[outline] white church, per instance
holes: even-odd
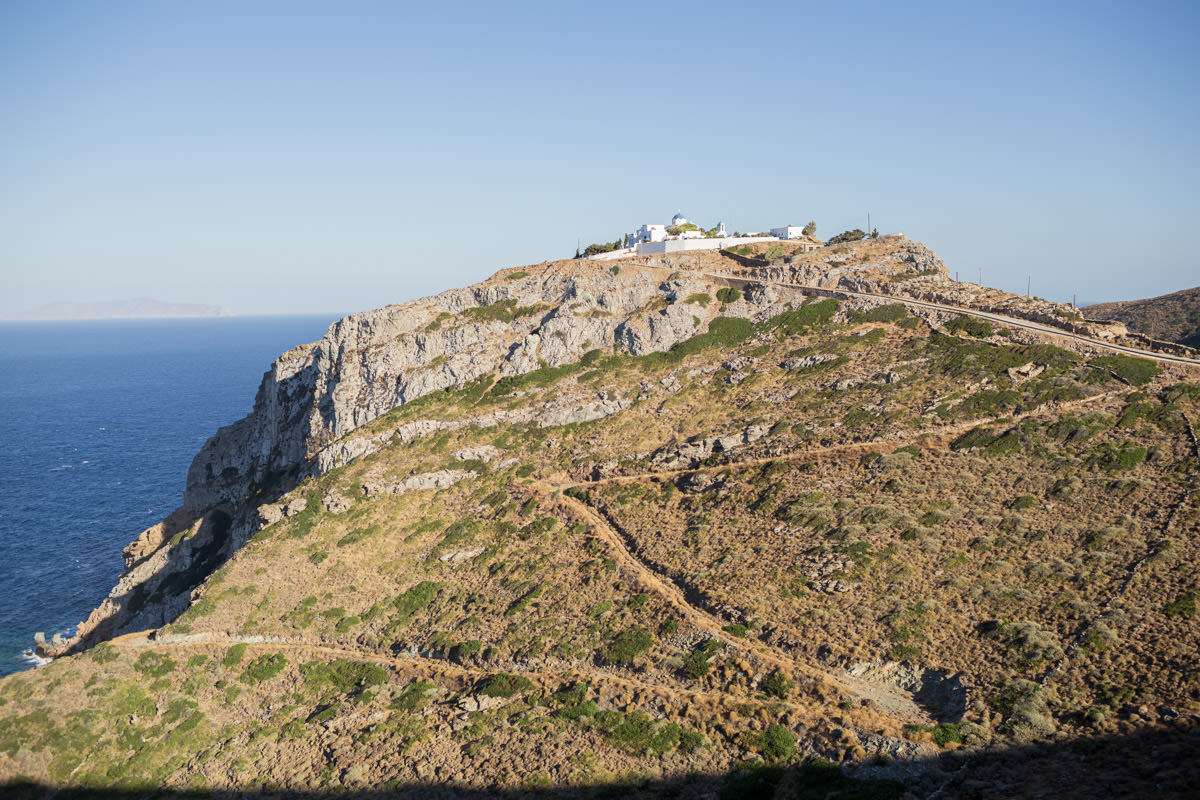
[[[723,222],[719,222],[712,237],[698,228],[671,232],[671,230],[694,224],[680,213],[676,213],[668,224],[643,224],[628,236],[628,247],[591,256],[592,260],[608,260],[636,255],[705,250],[717,250],[757,242],[800,239],[811,243],[814,248],[820,246],[817,240],[804,236],[800,227],[791,225],[773,229],[770,236],[728,236]]]

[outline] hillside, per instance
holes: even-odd
[[[1156,339],[1175,342],[1194,348],[1200,348],[1200,286],[1162,296],[1138,301],[1094,304],[1081,309],[1088,318],[1117,320],[1126,324],[1130,329]]]
[[[759,262],[712,253],[605,262],[553,262],[504,271],[475,286],[342,319],[319,341],[284,353],[265,377],[251,416],[218,432],[195,458],[181,508],[125,549],[127,574],[73,640],[43,644],[53,664],[0,680],[0,782],[33,798],[76,786],[150,797],[160,785],[181,792],[398,792],[407,796],[909,797],[1120,796],[1185,796],[1200,780],[1195,754],[1200,720],[1196,568],[1200,563],[1200,459],[1194,426],[1200,415],[1200,369],[1117,354],[1072,338],[845,292],[885,288],[900,298],[984,296],[953,282],[933,251],[898,237]],[[1035,319],[1054,310],[997,293],[987,298]]]

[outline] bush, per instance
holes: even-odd
[[[785,674],[777,671],[759,683],[759,689],[769,695],[782,699],[788,695],[794,686],[794,682]]]
[[[383,667],[369,662],[353,661],[342,659],[335,659],[329,662],[310,661],[300,666],[301,674],[306,684],[318,688],[330,688],[342,693],[354,692],[382,684],[387,681],[387,672]]]
[[[1102,356],[1091,360],[1091,364],[1097,367],[1108,370],[1122,380],[1136,386],[1144,385],[1162,372],[1161,368],[1154,360],[1123,355]]]
[[[868,234],[864,230],[856,229],[845,231],[835,236],[826,243],[831,245],[849,242],[855,242],[860,241],[866,238]]]
[[[153,678],[163,677],[173,671],[178,664],[166,654],[148,651],[142,653],[134,664],[134,668],[148,677]]]
[[[738,289],[731,287],[726,287],[719,289],[716,293],[717,300],[723,303],[733,303],[740,299],[741,293]]]
[[[660,756],[675,747],[679,743],[681,728],[675,723],[657,723],[644,712],[634,711],[623,715],[622,719],[608,731],[608,737],[613,744],[629,753],[639,754],[649,750]]]
[[[623,665],[632,665],[636,659],[651,649],[654,643],[652,635],[642,627],[634,627],[617,635],[609,645],[602,649],[601,658],[606,664]]]
[[[534,689],[534,684],[528,679],[523,676],[507,673],[497,673],[480,680],[476,685],[475,690],[477,694],[497,698],[509,698],[518,693],[522,693]]]
[[[1035,667],[1049,661],[1057,661],[1063,657],[1064,651],[1052,632],[1031,621],[984,623],[988,633],[1003,642],[1020,665],[1026,667]]]
[[[288,660],[280,653],[263,655],[251,661],[243,671],[239,679],[243,684],[252,685],[265,681],[278,675],[286,666]]]
[[[807,333],[828,323],[836,313],[840,306],[840,302],[832,298],[827,298],[819,301],[807,303],[796,309],[784,312],[762,323],[766,330],[777,330],[781,336],[791,336]]]
[[[708,659],[722,646],[718,640],[710,639],[698,646],[683,659],[681,666],[681,672],[688,678],[697,679],[707,674],[712,669]]]
[[[248,646],[246,643],[240,643],[230,647],[222,661],[223,666],[230,668],[237,666],[241,661]]]
[[[619,239],[614,242],[590,244],[583,251],[583,256],[588,257],[602,253],[621,249],[623,244],[623,240]]]
[[[1038,684],[1026,680],[1018,680],[1008,686],[993,703],[996,708],[1009,716],[1001,730],[1007,733],[1020,743],[1026,743],[1053,734],[1057,728],[1049,711],[1045,693]]]
[[[795,740],[790,730],[782,725],[776,723],[770,725],[760,734],[754,737],[753,745],[762,755],[765,761],[775,763],[790,760],[796,754],[796,747]]]
[[[1196,615],[1197,598],[1195,593],[1186,593],[1166,605],[1163,610],[1168,617],[1180,617],[1188,619],[1192,618]]]
[[[449,655],[451,660],[457,663],[462,664],[476,656],[482,649],[482,644],[480,640],[469,640],[457,644],[451,648]]]
[[[430,581],[422,581],[395,598],[392,603],[396,611],[394,618],[395,622],[404,624],[418,611],[431,604],[442,584]]]
[[[851,321],[856,323],[873,322],[894,323],[905,319],[908,315],[906,307],[901,303],[893,303],[876,307],[865,312],[859,311],[851,311],[849,315]]]
[[[992,324],[985,320],[964,316],[958,316],[945,324],[945,329],[953,333],[961,333],[976,338],[985,338],[990,336],[995,332]]]
[[[393,701],[389,704],[389,708],[402,711],[412,711],[423,707],[428,701],[431,694],[435,692],[436,688],[434,684],[418,680],[414,680],[407,685]]]

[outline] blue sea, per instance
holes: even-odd
[[[123,571],[122,548],[181,503],[188,465],[205,440],[219,428],[249,414],[261,378],[275,357],[298,344],[318,340],[338,315],[196,319],[0,323],[0,676],[37,663],[27,654],[35,631],[70,632],[102,601]]]

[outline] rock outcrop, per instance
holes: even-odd
[[[146,530],[125,550],[127,572],[72,639],[38,645],[49,656],[85,648],[117,634],[166,624],[189,606],[191,590],[262,527],[306,510],[308,499],[285,496],[305,476],[318,475],[375,452],[395,441],[409,442],[435,432],[470,425],[482,427],[523,422],[549,427],[597,420],[629,408],[634,399],[599,394],[560,398],[533,408],[496,411],[478,418],[416,421],[358,436],[349,435],[392,409],[436,391],[458,388],[484,376],[507,377],[574,362],[593,349],[641,355],[665,350],[705,330],[714,316],[768,314],[775,294],[764,288],[730,308],[687,302],[692,295],[713,295],[721,283],[660,267],[630,265],[616,274],[606,265],[575,261],[536,266],[427,298],[349,316],[335,323],[320,341],[296,347],[281,355],[264,375],[250,415],[220,430],[204,444],[190,467],[182,507],[160,523]],[[379,475],[361,487],[368,496],[446,487],[472,473],[468,470],[447,470],[396,480]],[[349,506],[347,497],[322,497],[321,505],[335,514]],[[459,460],[495,461],[499,452],[463,452]]]
[[[710,283],[694,278],[664,280],[662,271],[630,267],[618,275],[599,265],[577,262],[513,280],[494,280],[428,298],[349,316],[334,324],[321,340],[284,353],[264,376],[251,415],[219,431],[203,447],[189,470],[183,508],[193,515],[222,503],[239,502],[256,488],[307,468],[312,458],[344,463],[381,444],[358,439],[336,455],[319,456],[328,446],[391,409],[437,390],[460,387],[484,375],[510,376],[576,361],[591,349],[615,349],[637,355],[664,350],[702,331],[718,310],[682,301],[693,292],[715,292]],[[612,403],[597,402],[577,419],[594,419],[611,412]],[[551,416],[545,425],[563,424],[564,420]]]

